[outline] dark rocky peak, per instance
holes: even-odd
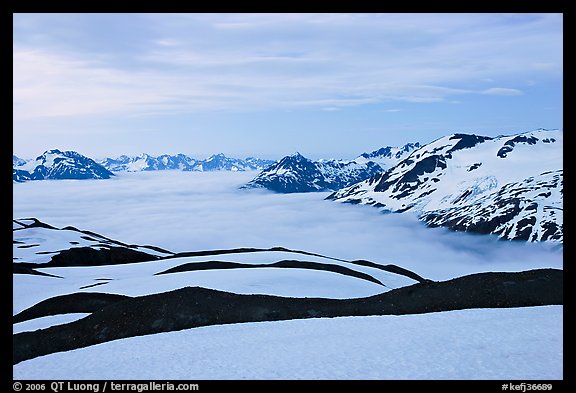
[[[206,159],[206,161],[218,160],[222,160],[227,158],[223,153],[220,153],[213,155]]]
[[[278,162],[278,166],[280,167],[288,165],[309,163],[313,164],[312,160],[308,159],[298,152],[294,153],[294,154],[287,156],[283,158]]]
[[[497,156],[501,158],[506,158],[508,154],[513,151],[516,144],[524,143],[530,145],[535,145],[539,139],[533,136],[528,137],[524,135],[519,135],[507,141],[506,141],[501,149],[497,152]],[[551,143],[550,139],[546,139],[549,141],[544,143]]]
[[[364,153],[360,155],[363,157],[369,159],[369,158],[380,157],[390,157],[392,156],[391,152],[393,147],[387,146],[374,151],[370,153]]]
[[[404,153],[410,152],[419,148],[422,147],[419,142],[415,142],[417,143],[408,143],[403,146],[396,154],[395,156],[396,158],[400,158]]]
[[[487,140],[491,140],[494,138],[484,136],[480,136],[473,134],[463,134],[457,133],[450,137],[449,140],[459,139],[459,141],[450,149],[446,152],[449,153],[463,149],[475,147],[477,145]]]

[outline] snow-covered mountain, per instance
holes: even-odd
[[[74,151],[61,151],[57,149],[53,149],[45,152],[34,160],[27,161],[23,160],[16,160],[17,156],[13,156],[13,181],[21,182],[29,180],[60,179],[107,179],[114,175],[108,170],[93,160]]]
[[[13,155],[13,167],[20,166],[26,164],[27,160],[17,157],[19,156]]]
[[[15,168],[13,168],[13,182],[22,182],[26,181],[31,180],[31,175],[28,171]]]
[[[297,153],[285,157],[275,164],[267,168],[242,188],[265,188],[276,192],[287,193],[325,191],[333,191],[367,179],[383,171],[397,162],[411,151],[419,147],[418,143],[406,145],[400,148],[387,147],[368,153],[364,153],[353,160],[323,160],[313,161]]]
[[[196,162],[197,161],[183,154],[178,154],[173,156],[169,155],[163,155],[156,157],[151,156],[147,154],[142,154],[133,158],[122,154],[119,158],[106,158],[99,163],[112,172],[127,171],[131,172],[174,169],[185,170],[192,170]]]
[[[161,155],[156,157],[144,154],[134,157],[123,155],[117,158],[107,158],[99,162],[111,172],[127,171],[132,172],[142,171],[165,170],[200,171],[235,171],[262,170],[275,163],[275,161],[249,157],[245,159],[230,158],[221,153],[211,156],[204,160],[198,160],[183,154],[171,155]]]
[[[364,153],[354,159],[355,162],[362,163],[369,161],[375,162],[384,168],[387,169],[397,164],[402,159],[408,156],[412,151],[421,147],[420,143],[416,142],[417,143],[409,143],[401,147],[393,147],[389,146],[378,149],[369,153]]]
[[[350,203],[369,204],[391,212],[414,211],[431,226],[446,226],[455,230],[496,234],[504,239],[516,239],[534,241],[552,240],[563,242],[563,131],[538,130],[531,132],[509,136],[489,137],[465,134],[455,134],[441,138],[414,151],[394,167],[367,180],[337,191],[330,195],[328,199]]]
[[[202,161],[198,161],[192,170],[199,171],[217,171],[221,170],[232,171],[261,170],[263,170],[276,162],[272,160],[265,160],[252,157],[249,157],[245,159],[230,158],[221,153],[219,154],[213,155]]]
[[[299,152],[282,159],[277,163],[269,167],[248,183],[241,188],[263,188],[282,193],[291,193],[335,190],[366,179],[384,170],[378,164],[371,162],[360,164],[353,161],[339,161],[335,160],[325,161],[313,161],[303,156]]]

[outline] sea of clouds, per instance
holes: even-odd
[[[337,203],[323,200],[329,193],[277,194],[262,190],[239,190],[240,186],[256,176],[257,172],[205,172],[157,171],[153,172],[121,173],[109,180],[69,180],[33,181],[13,185],[13,218],[35,217],[49,224],[59,227],[70,225],[83,230],[89,230],[120,241],[142,245],[155,245],[175,252],[240,247],[267,247],[280,246],[308,251],[345,259],[366,259],[383,264],[392,263],[410,269],[427,278],[440,280],[477,272],[492,271],[516,271],[546,267],[563,268],[563,250],[560,244],[499,241],[495,236],[455,233],[443,228],[428,228],[410,213],[382,214],[377,208]]]

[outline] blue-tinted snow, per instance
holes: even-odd
[[[415,315],[329,318],[222,325],[124,339],[62,353],[56,353],[22,362],[13,367],[13,379],[133,379],[159,380],[170,379],[203,380],[208,379],[385,379],[550,380],[563,379],[563,306],[547,306],[525,308],[464,310]]]

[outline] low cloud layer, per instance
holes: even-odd
[[[144,173],[121,173],[115,179],[88,181],[39,181],[13,185],[13,218],[35,217],[58,227],[70,225],[128,243],[155,245],[174,251],[187,251],[219,248],[280,246],[310,251],[346,259],[367,259],[381,263],[395,263],[432,279],[445,279],[464,274],[486,271],[514,271],[543,267],[563,267],[563,248],[548,244],[532,244],[504,242],[490,236],[455,233],[442,228],[428,229],[411,214],[383,214],[373,207],[348,205],[323,200],[327,193],[293,194],[289,195],[275,194],[260,190],[239,190],[238,187],[254,177],[255,172],[233,173],[229,172],[207,173],[167,171]]]

